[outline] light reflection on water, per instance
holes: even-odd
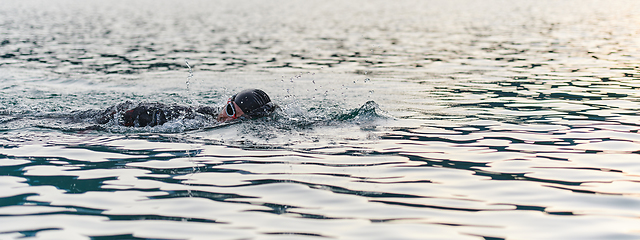
[[[640,147],[638,106],[640,6],[632,1],[605,2],[397,1],[226,2],[190,1],[190,5],[167,2],[99,3],[73,2],[67,7],[36,1],[21,1],[0,6],[0,190],[0,238],[81,239],[473,239],[639,239]],[[161,127],[134,129],[111,125],[94,129],[92,120],[78,117],[79,111],[104,108],[125,101],[158,101],[167,103],[220,105],[234,92],[249,87],[265,89],[282,109],[270,118],[217,127],[201,122],[178,121]],[[191,77],[184,61],[194,69]]]

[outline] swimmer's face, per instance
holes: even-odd
[[[229,121],[234,120],[243,116],[245,114],[244,113],[237,104],[229,99],[229,100],[216,119],[220,122],[225,122]]]

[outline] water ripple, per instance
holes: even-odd
[[[84,2],[72,0],[57,4],[34,0],[2,3],[0,14],[0,238],[83,239],[251,239],[639,239],[640,127],[639,106],[640,54],[638,4],[632,1],[505,2],[501,1],[266,1],[191,1],[187,4],[167,1],[136,1]],[[269,118],[220,126],[207,122],[177,122],[169,126],[135,129],[92,122],[91,113],[126,101],[221,106],[232,94],[248,86],[265,89],[281,109]],[[185,85],[187,61],[192,69]]]

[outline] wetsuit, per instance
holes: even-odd
[[[140,103],[136,105],[129,101],[116,105],[109,108],[98,114],[96,121],[101,124],[109,123],[112,119],[116,119],[118,123],[125,126],[136,127],[154,126],[161,125],[175,119],[193,119],[198,116],[209,118],[213,117],[214,119],[218,115],[219,109],[214,107],[204,106],[196,108],[176,105],[167,105],[159,103]]]

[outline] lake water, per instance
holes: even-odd
[[[275,1],[24,1],[3,1],[0,10],[0,239],[537,239],[640,239],[640,13],[640,1]],[[272,117],[226,125],[204,120],[177,120],[158,127],[132,128],[111,124],[97,125],[81,113],[103,109],[125,101],[176,104],[222,106],[229,96],[245,88],[261,88],[281,107]]]

